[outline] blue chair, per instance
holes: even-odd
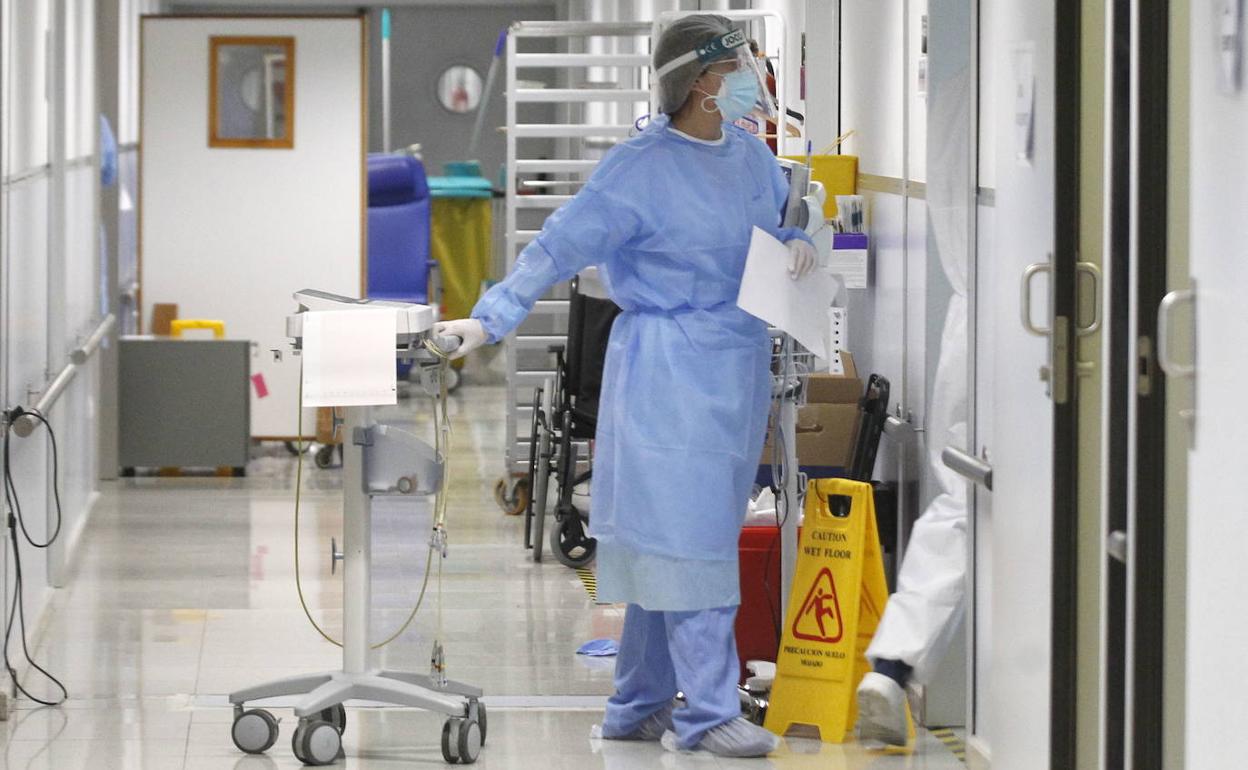
[[[368,158],[368,270],[367,293],[369,298],[429,304],[430,275],[433,265],[430,257],[431,199],[424,168],[419,160],[407,155],[370,154]]]
[[[370,154],[368,158],[368,268],[367,297],[372,298],[424,304],[430,304],[430,276],[435,264],[430,258],[431,200],[423,164],[415,158],[405,155]],[[400,379],[406,379],[411,369],[411,362],[399,362],[397,372]]]

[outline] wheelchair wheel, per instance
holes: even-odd
[[[557,560],[564,565],[574,569],[586,566],[592,562],[596,553],[596,540],[588,536],[580,512],[574,509],[561,513],[550,535],[550,546]]]
[[[540,563],[542,559],[544,527],[545,523],[549,481],[553,467],[551,460],[553,452],[552,429],[552,389],[544,388],[541,394],[542,427],[539,433],[536,462],[534,466],[535,472],[532,512],[533,531],[532,535],[533,559],[534,563]]]
[[[528,496],[524,510],[525,522],[524,544],[526,549],[532,548],[533,492],[535,488],[537,469],[539,436],[541,432],[541,408],[543,387],[535,388],[532,411],[528,466],[527,483]]]

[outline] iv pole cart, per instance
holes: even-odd
[[[486,737],[486,711],[479,688],[445,679],[440,639],[435,646],[431,676],[368,667],[368,627],[371,605],[371,507],[374,496],[435,495],[442,487],[445,458],[414,435],[373,420],[372,407],[360,406],[343,409],[344,527],[343,553],[332,557],[344,559],[343,670],[288,678],[237,691],[228,696],[235,713],[232,729],[234,744],[245,753],[260,754],[272,747],[279,736],[277,719],[265,709],[247,708],[246,703],[267,698],[301,695],[293,711],[299,722],[291,741],[295,757],[306,765],[327,765],[343,756],[341,736],[346,726],[345,701],[355,699],[419,708],[447,715],[442,734],[442,752],[447,763],[475,764]],[[370,309],[384,308],[396,310],[395,358],[414,361],[425,373],[434,374],[442,360],[424,345],[433,339],[434,309],[425,305],[349,298],[313,290],[296,292],[299,312],[287,318],[287,335],[293,339],[295,349],[302,351],[304,314],[311,311]],[[431,546],[435,558],[445,558],[445,532],[435,525]],[[457,348],[459,339],[437,340],[443,353]]]

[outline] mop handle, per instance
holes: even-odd
[[[468,159],[474,159],[482,130],[498,70],[504,50],[508,30],[504,28],[499,34],[494,51],[494,55],[489,67],[481,101],[478,106],[477,113],[467,153]]]

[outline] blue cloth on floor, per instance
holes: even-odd
[[[619,646],[613,639],[597,639],[585,643],[578,649],[577,654],[594,657],[605,657],[618,655],[619,650]]]

